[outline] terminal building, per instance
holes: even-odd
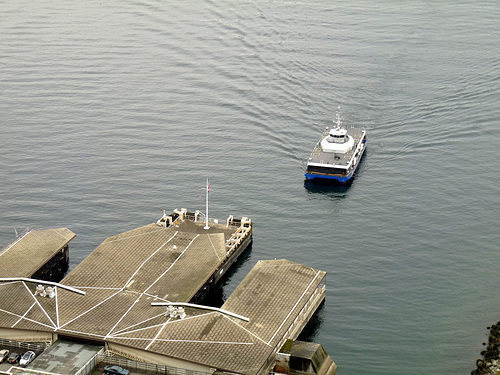
[[[50,367],[41,355],[28,366],[29,371],[48,374],[86,374],[103,358],[120,358],[154,365],[165,373],[172,369],[182,369],[183,373],[227,373],[251,375],[267,374],[274,369],[277,354],[287,340],[295,340],[325,298],[325,272],[286,260],[260,260],[220,308],[200,304],[236,260],[252,244],[252,221],[247,218],[236,219],[231,216],[224,222],[203,223],[198,220],[198,212],[191,213],[183,209],[164,216],[157,222],[108,238],[59,283],[41,281],[33,276],[57,255],[68,249],[68,243],[75,235],[66,228],[32,231],[19,238],[0,252],[0,344],[9,340],[25,343],[42,343],[50,348],[56,342],[85,343],[95,349],[95,355],[86,364],[87,372]],[[15,269],[7,264],[12,256],[28,260],[37,259],[39,263],[24,267],[19,262]],[[337,369],[333,362],[329,374]],[[14,367],[8,373],[20,371]]]

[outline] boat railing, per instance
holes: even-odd
[[[365,147],[365,143],[361,140],[358,144],[356,148],[354,153],[354,157],[351,160],[347,167],[350,168],[352,164],[356,162],[358,157],[359,157],[359,154],[364,147]]]

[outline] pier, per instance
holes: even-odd
[[[53,285],[52,295],[38,293],[44,286],[21,279],[16,281],[8,280],[0,284],[0,338],[24,342],[40,342],[50,345],[58,340],[76,340],[102,346],[101,359],[117,358],[163,366],[163,371],[173,368],[208,374],[222,372],[252,375],[266,374],[274,368],[276,354],[287,340],[296,339],[325,297],[325,272],[285,260],[259,261],[220,309],[199,304],[252,242],[252,221],[248,218],[235,219],[232,215],[222,222],[211,220],[208,230],[205,222],[199,220],[199,213],[180,209],[162,217],[157,222],[110,237],[101,244],[57,285]],[[8,276],[20,277],[15,271]],[[36,369],[36,359],[31,368]]]
[[[67,269],[67,265],[69,254],[68,243],[76,236],[73,232],[66,228],[56,228],[52,229],[48,229],[28,230],[22,234],[13,242],[0,251],[0,277],[27,277],[36,279],[51,280],[55,278],[62,277],[63,272]]]

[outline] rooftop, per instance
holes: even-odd
[[[187,317],[183,319],[167,316],[165,307],[151,306],[152,302],[188,302],[226,256],[226,242],[238,228],[212,223],[209,230],[202,229],[204,223],[197,223],[186,220],[168,228],[155,224],[148,225],[108,238],[60,283],[85,291],[85,296],[58,287],[54,298],[34,296],[36,285],[23,280],[0,284],[0,330],[27,330],[52,333],[108,343],[108,348],[134,350],[138,358],[147,358],[146,353],[154,354],[156,359],[170,358],[221,370],[250,375],[259,374],[268,363],[268,359],[279,347],[294,323],[313,296],[317,297],[326,273],[318,270],[285,260],[259,261],[221,308],[250,319],[246,321],[220,312],[201,308],[185,307]]]
[[[259,261],[221,308],[250,318],[248,322],[216,312],[186,308],[187,318],[182,320],[170,319],[160,316],[143,324],[119,331],[107,341],[167,355],[231,372],[246,374],[258,374],[271,354],[318,287],[324,282],[325,272],[285,260]],[[158,307],[159,313],[166,310]]]
[[[0,252],[0,273],[1,277],[30,277],[37,271],[52,257],[63,248],[76,236],[73,232],[66,228],[55,228],[53,229],[46,229],[30,230],[26,232],[2,250]]]

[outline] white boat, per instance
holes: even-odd
[[[352,127],[348,129],[342,125],[342,118],[339,111],[337,112],[333,127],[327,127],[312,152],[308,160],[305,175],[306,180],[319,179],[326,179],[335,180],[344,183],[350,180],[353,176],[360,162],[366,147],[366,130]]]

